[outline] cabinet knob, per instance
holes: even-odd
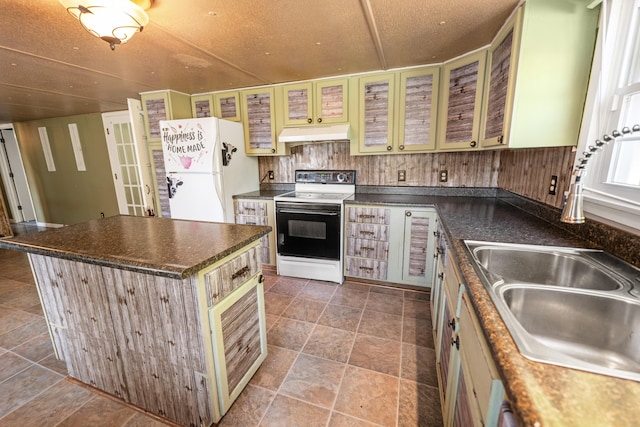
[[[392,149],[392,147],[391,146],[387,146],[386,149],[387,151],[391,151]]]
[[[456,326],[455,318],[451,318],[453,319],[449,322],[448,323],[449,327],[450,325],[452,329],[455,330],[455,324]]]
[[[276,153],[276,149],[274,148],[272,148],[271,151],[271,153]]]
[[[312,118],[308,118],[307,121],[307,123],[311,124],[313,121],[313,119]]]
[[[258,278],[258,282],[261,283],[263,283],[265,280],[263,275],[261,273]]]
[[[318,118],[317,121],[318,123],[322,123],[322,118]]]
[[[498,139],[498,143],[500,144],[504,144],[504,135],[500,135],[500,137]]]
[[[412,216],[412,212],[410,211],[405,211],[405,215],[408,217],[411,217]]]
[[[444,272],[440,272],[437,277],[439,278],[437,279],[443,280],[444,278]]]
[[[405,146],[404,145],[400,145],[399,148],[399,150],[403,151],[405,148]]]
[[[471,141],[470,143],[470,147],[475,147],[477,146],[477,142],[475,141]]]
[[[455,345],[456,349],[459,350],[460,348],[460,341],[459,336],[455,336],[457,337],[454,339],[452,339],[452,346]]]

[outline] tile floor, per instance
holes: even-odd
[[[266,270],[265,290],[269,351],[267,359],[221,422],[220,426],[336,426],[442,426],[436,374],[428,294],[350,282],[339,286],[331,283],[277,276]],[[130,407],[65,379],[64,364],[55,359],[26,256],[22,253],[0,249],[0,427],[11,426],[161,426],[165,424]],[[16,226],[15,234],[37,230]]]

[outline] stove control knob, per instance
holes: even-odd
[[[337,181],[341,183],[345,182],[347,179],[347,178],[346,174],[342,173],[338,173],[336,179],[337,177]]]

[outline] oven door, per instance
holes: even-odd
[[[341,212],[342,206],[338,204],[327,204],[303,202],[276,202],[276,224],[278,236],[277,243],[278,254],[285,256],[340,260],[341,222]]]

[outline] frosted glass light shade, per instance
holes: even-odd
[[[148,16],[144,10],[129,0],[59,0],[69,13],[78,19],[85,30],[110,44],[112,51],[116,44],[124,44],[131,39],[136,32],[142,31],[143,27],[147,25],[149,20]]]

